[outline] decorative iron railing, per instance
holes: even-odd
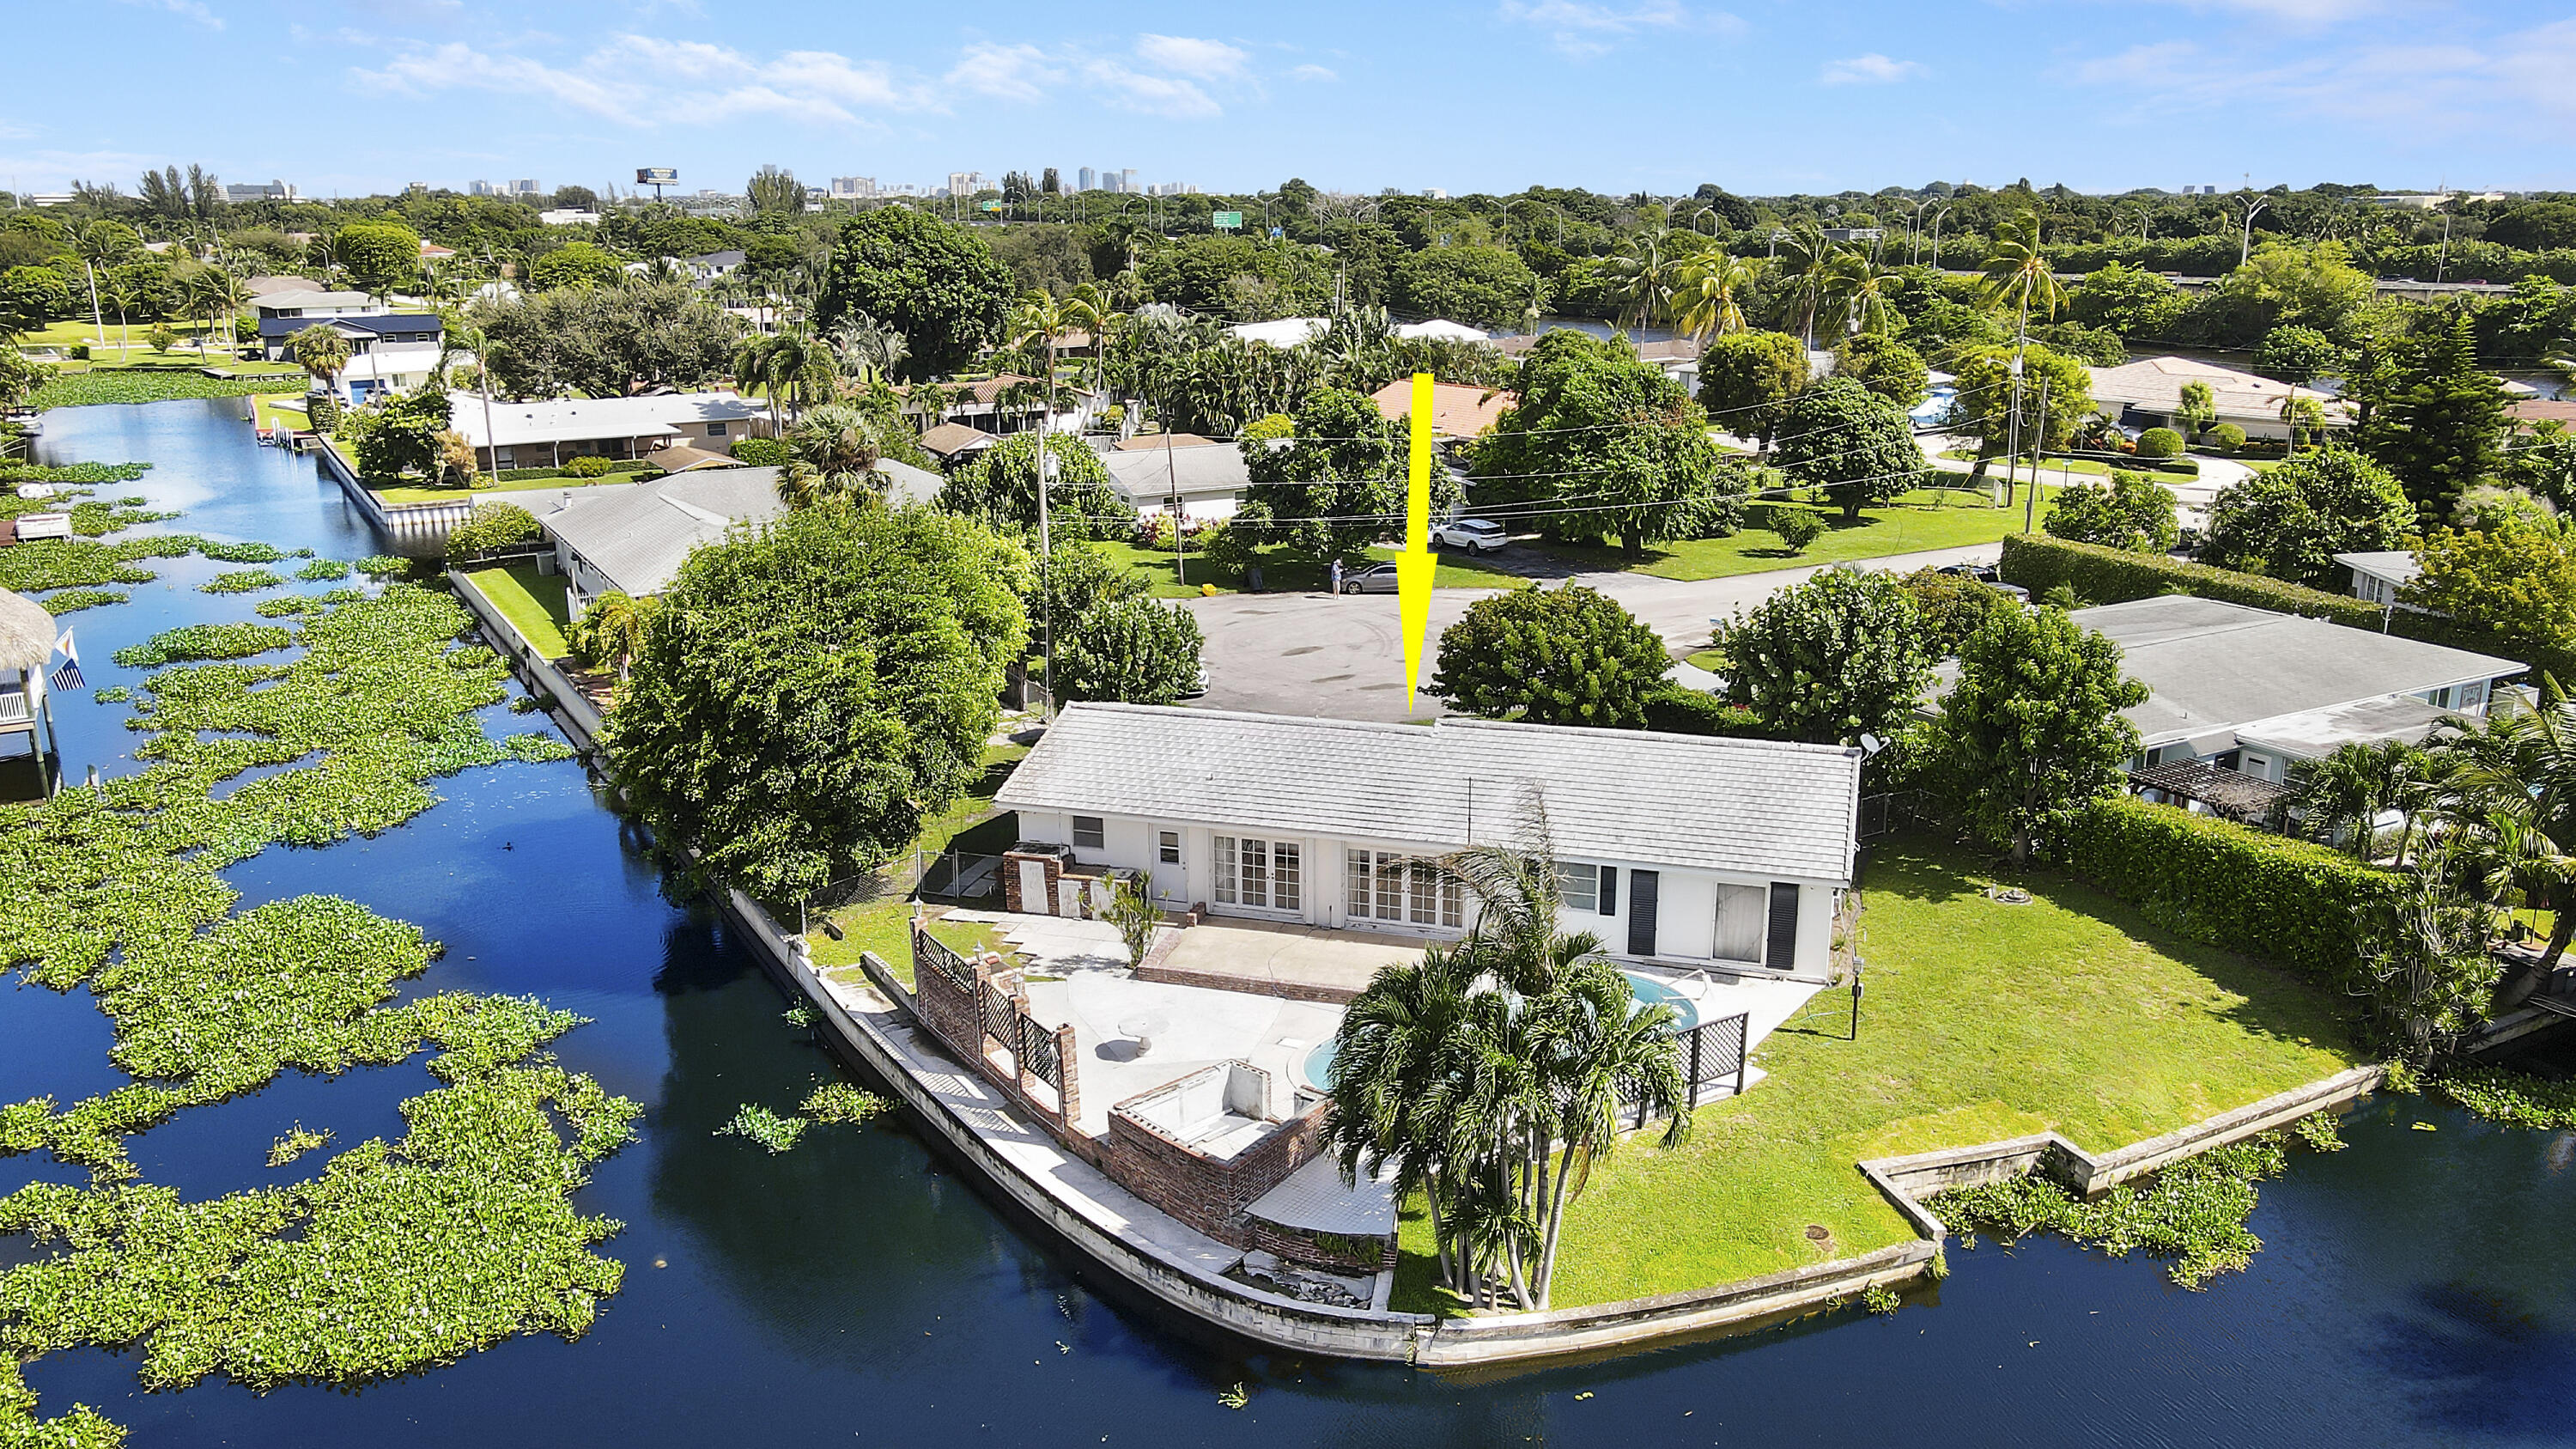
[[[1064,1064],[1055,1033],[1031,1017],[1018,1017],[1019,1042],[1015,1056],[1021,1070],[1051,1087],[1061,1096],[1064,1091]]]

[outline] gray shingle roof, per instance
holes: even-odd
[[[548,533],[568,545],[619,590],[637,598],[663,591],[693,549],[721,538],[734,523],[764,521],[784,511],[775,493],[777,467],[748,467],[685,473],[588,497],[576,490],[557,510],[539,517]]]
[[[1116,487],[1138,506],[1153,507],[1166,500],[1175,488],[1185,498],[1205,498],[1237,495],[1250,486],[1248,467],[1240,451],[1233,446],[1173,447],[1167,456],[1163,451],[1110,452],[1102,459]]]
[[[2212,738],[2254,722],[2520,672],[2525,664],[2424,642],[2210,599],[2166,596],[2075,610],[2071,621],[2104,634],[2123,649],[2123,673],[2150,687],[2150,699],[2124,712],[2139,728],[2146,744]]]
[[[1858,798],[1859,752],[1834,747],[1631,731],[1538,726],[1450,718],[1426,727],[1120,704],[1088,703],[1067,707],[996,798],[1004,807],[1141,816],[1158,820],[1368,838],[1450,849],[1469,843],[1471,798],[1476,842],[1510,841],[1528,785],[1540,787],[1556,848],[1564,857],[1846,882],[1850,877]]]

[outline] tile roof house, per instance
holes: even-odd
[[[924,430],[918,441],[924,450],[948,465],[953,466],[996,444],[1001,439],[996,435],[961,423],[943,422]]]
[[[560,504],[537,520],[555,549],[555,566],[569,581],[571,610],[577,614],[589,600],[612,590],[639,598],[661,593],[696,547],[720,540],[735,524],[764,522],[785,512],[776,492],[777,467],[745,467],[687,472],[632,485],[569,490]]]
[[[1176,908],[1204,903],[1214,915],[1452,938],[1472,922],[1462,888],[1428,863],[1470,843],[1514,840],[1530,802],[1541,804],[1566,879],[1566,925],[1598,933],[1619,957],[1824,977],[1831,966],[1831,921],[1853,875],[1860,752],[1831,746],[1446,718],[1430,727],[1085,702],[1066,708],[996,798],[1017,813],[1020,845],[1005,861],[1005,893],[1013,909],[1079,915],[1089,907],[1074,878],[1113,869],[1150,872],[1157,897]]]
[[[2279,415],[2283,400],[2293,395],[2314,400],[2323,406],[2330,427],[2348,426],[2351,420],[2351,407],[2333,395],[2208,362],[2171,355],[2137,359],[2116,367],[2091,369],[2093,400],[2100,411],[2131,427],[2171,426],[2184,384],[2197,380],[2210,386],[2218,423],[2233,423],[2255,438],[2286,439],[2290,430]]]
[[[1492,429],[1504,412],[1519,402],[1516,393],[1480,386],[1434,382],[1432,414],[1435,437],[1445,440],[1471,440]],[[1401,377],[1391,381],[1371,396],[1383,415],[1393,421],[1407,417],[1411,407],[1411,379]]]

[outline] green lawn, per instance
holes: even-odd
[[[1616,548],[1560,544],[1538,545],[1584,569],[1639,572],[1679,580],[1698,580],[1809,565],[1825,564],[1999,541],[2005,534],[2021,532],[2024,512],[2020,498],[2008,507],[1995,507],[1981,490],[1927,489],[1910,493],[1887,507],[1864,509],[1859,524],[1845,524],[1838,510],[1819,509],[1829,520],[1829,532],[1800,554],[1789,554],[1771,532],[1749,528],[1728,538],[1677,541],[1647,546],[1640,558],[1632,560]],[[2037,512],[2044,517],[2048,507],[2044,497]],[[2054,484],[2043,491],[2053,496]]]
[[[839,908],[828,917],[844,933],[838,941],[822,930],[819,919],[811,923],[807,937],[814,962],[828,973],[838,969],[857,973],[860,953],[873,950],[906,985],[913,981],[908,924],[914,908],[908,894],[916,882],[914,854],[908,852],[886,870],[884,888],[876,899]],[[983,755],[984,775],[958,802],[924,824],[914,843],[923,864],[953,846],[978,853],[997,854],[1016,842],[992,799],[1028,750],[1024,745],[989,746]],[[965,953],[1008,949],[989,925],[932,919],[930,934]]]
[[[1094,542],[1093,546],[1148,578],[1156,598],[1183,598],[1201,595],[1204,585],[1213,585],[1218,593],[1242,592],[1246,582],[1240,573],[1216,569],[1196,554],[1185,560],[1186,584],[1178,578],[1174,555],[1122,541]],[[1275,546],[1256,551],[1266,592],[1308,592],[1324,590],[1329,582],[1327,568]],[[1531,581],[1490,560],[1472,560],[1462,554],[1442,552],[1434,581],[1437,588],[1521,588]],[[1371,561],[1393,560],[1399,550],[1381,545],[1370,550]]]
[[[1911,1229],[1854,1167],[1865,1158],[1973,1144],[2053,1128],[2091,1150],[2111,1150],[2336,1073],[2360,1061],[2338,1019],[2338,999],[2271,965],[2175,939],[2112,899],[2043,870],[2007,876],[1978,851],[1903,838],[1874,847],[1865,872],[1860,950],[1868,966],[1859,1041],[1846,1041],[1848,995],[1829,991],[1757,1049],[1754,1062],[1771,1076],[1742,1098],[1701,1108],[1686,1146],[1665,1154],[1640,1136],[1596,1169],[1567,1221],[1555,1306],[1567,1307],[1718,1284],[1905,1242]],[[1404,1223],[1396,1307],[1445,1312],[1431,1281],[1427,1222],[1412,1212]],[[2028,886],[2037,899],[2014,907],[1980,894],[1990,880]],[[1811,1223],[1831,1233],[1823,1245],[1804,1236]]]
[[[590,477],[555,475],[527,478],[494,480],[489,488],[470,490],[408,486],[400,487],[381,487],[372,489],[380,501],[388,505],[451,501],[463,498],[480,498],[490,494],[541,489],[582,487],[606,483],[632,483],[648,476],[637,472]]]
[[[2106,477],[2111,470],[2109,465],[2101,461],[2088,459],[2052,458],[2044,461],[2041,466],[2044,474],[2054,477],[2062,471]],[[1937,455],[1944,460],[1973,462],[1978,455],[1973,449],[1951,449]],[[1990,470],[1999,477],[2004,470],[1999,461]],[[2026,460],[2020,471],[2026,477],[2030,470]]]
[[[567,580],[561,575],[540,574],[533,563],[470,570],[464,575],[524,637],[528,643],[549,659],[562,658],[570,652],[563,631],[568,625]]]

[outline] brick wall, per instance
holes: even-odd
[[[1327,1247],[1305,1231],[1284,1227],[1256,1217],[1246,1217],[1246,1248],[1268,1252],[1286,1261],[1312,1267],[1355,1273],[1374,1273],[1395,1267],[1396,1247],[1393,1236],[1354,1235],[1345,1243]]]
[[[1006,910],[1017,913],[1055,914],[1063,863],[1061,856],[1054,852],[1014,851],[1003,854],[1001,869],[1003,877]],[[1031,904],[1023,900],[1020,861],[1033,860],[1043,863],[1045,899]]]
[[[1110,1113],[1108,1134],[1101,1142],[1101,1165],[1115,1181],[1149,1203],[1203,1233],[1238,1249],[1253,1245],[1245,1209],[1316,1154],[1325,1118],[1322,1107],[1279,1125],[1230,1161],[1214,1158],[1118,1111]]]

